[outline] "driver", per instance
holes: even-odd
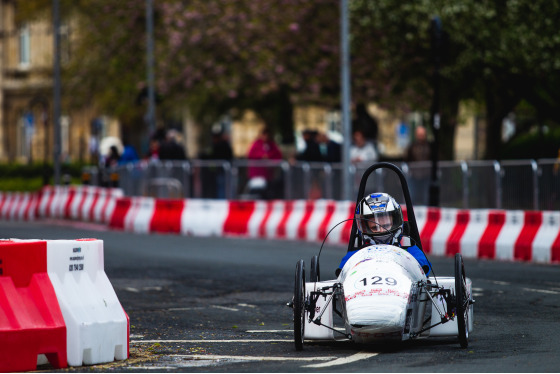
[[[385,193],[373,193],[363,198],[359,203],[356,209],[355,216],[359,234],[365,247],[376,244],[387,244],[400,247],[407,251],[416,259],[423,269],[427,277],[431,270],[430,264],[422,250],[416,245],[407,246],[401,245],[401,240],[403,236],[403,218],[402,211],[400,206],[393,197]],[[347,252],[340,264],[336,272],[337,276],[349,258],[359,250]]]

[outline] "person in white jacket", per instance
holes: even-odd
[[[365,138],[363,131],[359,130],[355,130],[353,134],[353,143],[350,149],[350,158],[353,163],[358,163],[366,161],[372,162],[376,162],[379,157],[374,145]]]

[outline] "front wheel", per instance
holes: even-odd
[[[311,258],[310,272],[310,281],[313,282],[319,282],[320,280],[320,273],[319,260],[317,255],[316,255]]]
[[[462,348],[468,348],[468,329],[469,319],[470,296],[467,289],[466,277],[465,273],[463,260],[461,254],[456,254],[455,259],[455,284],[456,304],[456,308],[458,332],[459,341]]]
[[[299,260],[296,266],[294,293],[293,310],[294,328],[294,341],[296,350],[301,351],[303,348],[305,325],[305,299],[306,295],[305,290],[305,269],[303,260]]]

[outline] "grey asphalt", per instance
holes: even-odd
[[[390,345],[361,346],[347,341],[305,344],[303,352],[294,351],[291,310],[284,305],[292,297],[295,263],[302,257],[309,268],[310,258],[318,252],[319,244],[299,242],[210,237],[204,238],[173,235],[151,235],[108,231],[96,226],[53,221],[47,223],[20,223],[0,222],[0,238],[19,238],[72,239],[92,237],[104,240],[105,252],[105,270],[131,322],[131,358],[127,361],[89,367],[74,367],[67,371],[162,372],[166,371],[195,372],[558,372],[560,367],[560,266],[553,265],[465,259],[466,274],[472,279],[475,294],[474,327],[467,349],[461,349],[454,339],[420,340]],[[343,247],[327,246],[321,256],[322,279],[334,277],[334,270],[345,251]],[[453,262],[451,258],[429,257],[438,276],[453,275]],[[45,365],[40,371],[57,371]]]

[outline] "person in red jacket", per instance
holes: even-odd
[[[259,136],[251,146],[248,155],[248,160],[280,160],[282,157],[282,152],[272,138],[270,130],[264,127]],[[274,176],[274,170],[273,165],[268,167],[264,166],[257,166],[249,164],[248,175],[249,180],[248,184],[249,190],[259,190],[264,191],[271,183]]]

